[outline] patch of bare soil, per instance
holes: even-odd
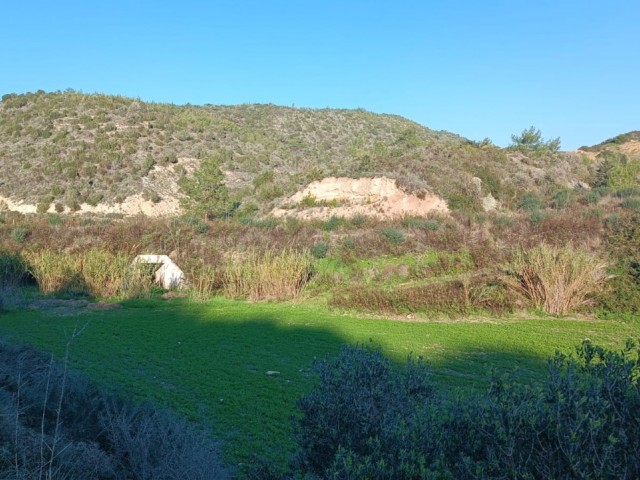
[[[620,151],[625,154],[632,156],[640,154],[640,141],[634,140],[630,140],[621,145],[620,146]]]
[[[446,214],[449,210],[444,199],[434,194],[427,195],[420,197],[406,192],[397,187],[396,180],[385,177],[365,178],[356,179],[341,177],[330,177],[322,180],[313,182],[282,203],[289,208],[274,208],[270,214],[277,217],[294,217],[304,219],[327,219],[333,216],[349,218],[360,215],[378,218],[391,218],[405,216],[424,216],[430,213]]]

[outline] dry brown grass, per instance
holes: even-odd
[[[556,247],[543,244],[527,250],[521,249],[515,253],[510,269],[504,279],[505,283],[515,292],[529,300],[532,306],[552,314],[566,314],[592,304],[594,296],[605,289],[607,281],[610,277],[607,272],[608,264],[588,251],[570,246]]]
[[[89,295],[100,298],[117,297],[136,297],[145,295],[153,286],[152,278],[143,269],[131,267],[129,255],[120,253],[114,254],[95,249],[86,252],[77,254],[47,250],[35,251],[27,251],[23,254],[30,273],[37,281],[40,291],[45,294],[54,294]]]
[[[226,296],[233,298],[246,298],[254,301],[268,299],[292,299],[297,297],[310,278],[313,272],[313,257],[307,252],[298,252],[291,250],[284,250],[278,253],[268,250],[260,254],[254,251],[250,251],[243,255],[231,258],[226,264],[224,279],[224,292]]]

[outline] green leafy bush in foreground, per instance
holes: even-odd
[[[494,379],[488,393],[484,397],[449,400],[435,395],[425,364],[410,362],[405,369],[393,369],[378,351],[346,348],[334,362],[318,363],[320,381],[313,391],[298,401],[303,414],[297,422],[299,451],[291,473],[309,478],[368,478],[373,479],[412,478],[529,478],[544,479],[591,478],[637,479],[640,474],[640,418],[637,414],[640,404],[640,350],[630,341],[620,354],[597,346],[586,340],[577,349],[577,358],[558,354],[548,361],[548,378],[540,384],[522,385],[509,377]]]
[[[354,348],[344,348],[340,356],[333,362],[321,362],[316,366],[321,380],[317,388],[299,401],[299,406],[304,413],[299,425],[298,441],[301,448],[296,463],[303,470],[321,474],[344,448],[357,457],[371,452],[371,442],[378,442],[378,448],[392,449],[395,430],[405,417],[417,408],[420,403],[427,402],[435,391],[424,363],[410,361],[407,367],[400,372],[394,371],[389,360],[383,357],[380,351],[366,350]]]

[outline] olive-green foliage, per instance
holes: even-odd
[[[495,378],[487,395],[450,400],[437,395],[429,381],[428,370],[420,363],[409,362],[406,368],[395,370],[375,351],[347,349],[332,363],[323,362],[318,365],[319,382],[312,392],[300,399],[301,418],[296,422],[298,451],[293,473],[318,478],[420,479],[425,478],[538,478],[548,480],[562,478],[607,478],[636,479],[640,474],[640,421],[636,412],[640,405],[640,350],[630,341],[620,354],[600,347],[586,340],[577,349],[577,358],[557,354],[548,363],[548,376],[542,383],[521,384],[512,377]]]
[[[601,302],[606,309],[619,312],[640,313],[640,216],[637,212],[612,219],[607,224],[605,239],[608,248],[617,260],[615,268],[615,276],[612,282],[612,294],[602,297]]]
[[[613,150],[604,150],[596,156],[600,162],[596,170],[595,186],[605,186],[616,190],[628,188],[637,188],[639,184],[638,178],[640,174],[640,158],[630,158],[623,153]]]
[[[171,166],[180,177],[213,152],[223,152],[220,168],[233,173],[233,182],[228,185],[234,200],[258,205],[264,213],[272,208],[268,203],[291,194],[310,182],[326,176],[346,176],[355,177],[385,175],[397,179],[400,186],[418,194],[436,192],[461,209],[476,211],[480,208],[475,191],[468,189],[472,175],[482,178],[484,192],[492,192],[506,204],[522,190],[545,190],[533,179],[522,175],[518,164],[507,160],[508,152],[491,145],[474,143],[452,134],[430,130],[398,116],[374,114],[363,110],[303,109],[261,105],[219,106],[181,106],[143,102],[128,98],[68,91],[51,93],[42,92],[11,96],[0,104],[0,150],[3,160],[0,164],[0,194],[35,203],[50,195],[51,203],[65,205],[75,212],[83,202],[118,202],[149,187],[164,198],[165,192],[155,175],[159,169]],[[536,151],[526,151],[534,163],[558,183],[571,179],[588,181],[591,171],[570,154],[553,153],[549,159]]]
[[[540,199],[537,195],[533,193],[527,192],[522,196],[518,207],[522,210],[530,212],[540,209],[542,207],[542,203]]]
[[[553,194],[552,199],[552,207],[559,210],[565,208],[569,206],[573,203],[574,199],[573,193],[571,191],[562,189],[558,191]]]
[[[441,222],[436,219],[428,219],[417,217],[404,217],[402,220],[402,225],[406,228],[411,228],[428,231],[436,231],[440,228]]]
[[[405,236],[403,232],[397,229],[393,228],[385,228],[380,231],[380,235],[392,244],[397,245],[401,244],[405,240]]]
[[[316,370],[319,376],[319,383],[313,391],[299,400],[298,405],[303,414],[297,424],[297,438],[299,450],[295,465],[298,470],[323,476],[324,472],[344,450],[356,456],[366,456],[379,445],[385,445],[397,433],[396,429],[421,405],[429,401],[435,391],[428,370],[424,363],[410,360],[407,367],[397,372],[379,350],[345,347],[334,361],[321,361],[317,363]]]
[[[312,248],[311,252],[314,258],[318,259],[322,259],[326,257],[329,247],[327,243],[323,242],[318,242],[320,243],[315,243],[312,247]]]
[[[557,152],[560,148],[560,137],[546,141],[543,139],[540,130],[532,126],[527,129],[523,130],[520,135],[512,135],[511,138],[512,141],[511,148],[526,151],[544,151]]]
[[[179,183],[181,189],[185,196],[181,201],[182,207],[190,214],[203,217],[206,219],[213,218],[218,218],[230,213],[232,205],[226,185],[224,183],[224,176],[220,168],[221,162],[219,158],[214,156],[207,156],[201,163],[198,169],[194,172],[192,177],[183,177]]]
[[[15,228],[12,230],[11,235],[14,241],[20,244],[25,242],[29,234],[29,232],[25,227],[19,226]]]

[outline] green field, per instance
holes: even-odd
[[[601,345],[617,348],[622,346],[627,338],[638,336],[640,320],[611,320],[541,317],[476,318],[417,322],[364,317],[329,310],[320,303],[250,303],[219,299],[204,303],[192,303],[185,299],[124,301],[124,309],[101,312],[76,312],[64,315],[39,310],[14,310],[0,315],[0,335],[14,343],[28,343],[61,357],[68,337],[76,327],[87,325],[71,346],[71,365],[105,385],[141,399],[152,399],[169,405],[193,419],[211,425],[222,440],[225,457],[229,465],[247,465],[253,455],[284,465],[294,448],[291,438],[291,418],[296,412],[295,403],[313,384],[313,359],[336,355],[343,344],[370,344],[381,347],[384,353],[397,362],[404,362],[409,354],[424,357],[432,367],[436,381],[444,391],[465,393],[480,390],[487,386],[493,370],[510,371],[516,369],[524,381],[541,378],[545,370],[545,360],[557,350],[569,354],[585,337]],[[278,371],[280,375],[267,375],[267,371]]]

